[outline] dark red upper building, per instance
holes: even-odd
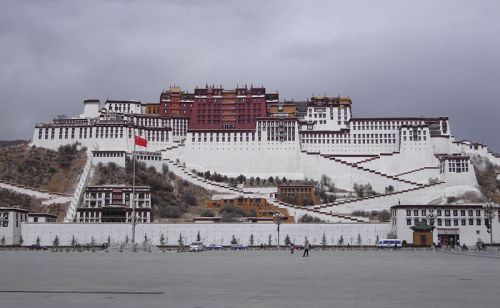
[[[265,87],[239,87],[230,90],[226,90],[221,87],[207,86],[204,88],[196,88],[193,94],[183,92],[178,88],[172,88],[168,91],[163,92],[160,97],[160,114],[168,116],[185,116],[189,117],[189,129],[255,129],[256,118],[267,116],[267,104],[272,103],[277,103],[279,98],[278,94],[272,94],[266,93]]]
[[[159,114],[162,116],[168,116],[185,117],[189,118],[193,107],[193,103],[194,95],[183,91],[178,87],[169,87],[169,90],[163,91],[160,96],[160,101]]]

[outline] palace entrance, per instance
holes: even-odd
[[[437,228],[438,236],[438,243],[442,246],[447,246],[452,247],[459,246],[460,244],[459,229],[457,228]]]

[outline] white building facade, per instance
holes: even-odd
[[[28,221],[28,210],[18,208],[0,207],[0,245],[7,246],[15,245],[19,245],[22,238],[22,223]]]
[[[435,227],[433,234],[433,242],[437,245],[459,245],[474,246],[479,241],[490,244],[490,235],[486,226],[488,218],[488,210],[485,204],[452,204],[450,205],[398,205],[391,207],[391,220],[392,226],[396,233],[397,238],[405,240],[409,243],[413,243],[413,232],[411,228],[419,223],[424,222]],[[493,243],[500,243],[500,221],[499,217],[500,211],[497,205],[494,208],[494,217],[492,220]]]

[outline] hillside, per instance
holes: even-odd
[[[5,189],[0,189],[0,207],[18,207],[22,209],[27,209],[31,213],[48,213],[58,215],[58,220],[62,221],[67,209],[68,205],[66,204],[58,204],[50,205],[46,206],[41,204],[41,200],[21,194],[13,192],[9,190]]]
[[[497,179],[497,173],[500,172],[500,168],[492,164],[489,160],[478,157],[473,157],[472,161],[479,186],[480,191],[486,198],[491,200],[498,204],[500,203],[500,180]]]
[[[85,149],[78,150],[76,145],[60,147],[58,151],[55,151],[42,148],[30,147],[26,144],[16,146],[3,149],[0,153],[0,180],[12,182],[19,185],[23,185],[37,189],[47,190],[51,192],[66,193],[73,193],[75,184],[82,169],[86,161]]]
[[[9,147],[23,144],[27,144],[29,142],[25,140],[0,140],[0,149]]]
[[[211,195],[208,191],[179,178],[171,173],[165,165],[161,173],[159,173],[152,167],[148,168],[144,163],[137,163],[136,168],[136,185],[146,185],[151,187],[153,219],[157,221],[167,218],[171,221],[185,221],[190,219],[194,216],[200,216],[204,209],[205,200]],[[132,185],[132,162],[127,159],[126,168],[120,167],[113,163],[105,165],[101,164],[97,165],[92,179],[90,185],[96,185],[119,184]]]

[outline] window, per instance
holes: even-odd
[[[469,225],[474,225],[474,221],[473,218],[469,218]]]
[[[462,226],[466,226],[466,219],[461,219],[461,224]]]
[[[419,215],[418,210],[414,210],[414,216],[418,216]]]
[[[426,216],[426,210],[425,209],[421,211],[422,215],[422,216]]]
[[[453,216],[458,216],[458,210],[453,210]]]
[[[437,210],[437,216],[441,216],[442,215],[441,210]]]
[[[458,226],[459,225],[458,220],[459,219],[454,219],[453,222],[454,226]]]
[[[480,210],[476,210],[476,216],[481,216],[481,211]]]
[[[468,210],[468,214],[469,216],[473,216],[473,210]]]
[[[451,226],[451,220],[449,219],[445,219],[445,226]]]
[[[465,216],[465,212],[467,212],[465,210],[461,210],[460,212],[461,216]]]
[[[482,219],[478,218],[476,220],[476,225],[481,225],[481,220]]]
[[[450,210],[445,210],[445,216],[450,216]]]
[[[406,210],[406,216],[411,216],[411,210]]]
[[[442,226],[442,219],[438,218],[440,219],[437,219],[437,224],[438,226]]]
[[[4,227],[8,227],[9,220],[8,219],[8,213],[3,213],[3,222],[2,226]]]
[[[409,217],[407,220],[406,218],[407,225],[411,225],[411,220]]]

